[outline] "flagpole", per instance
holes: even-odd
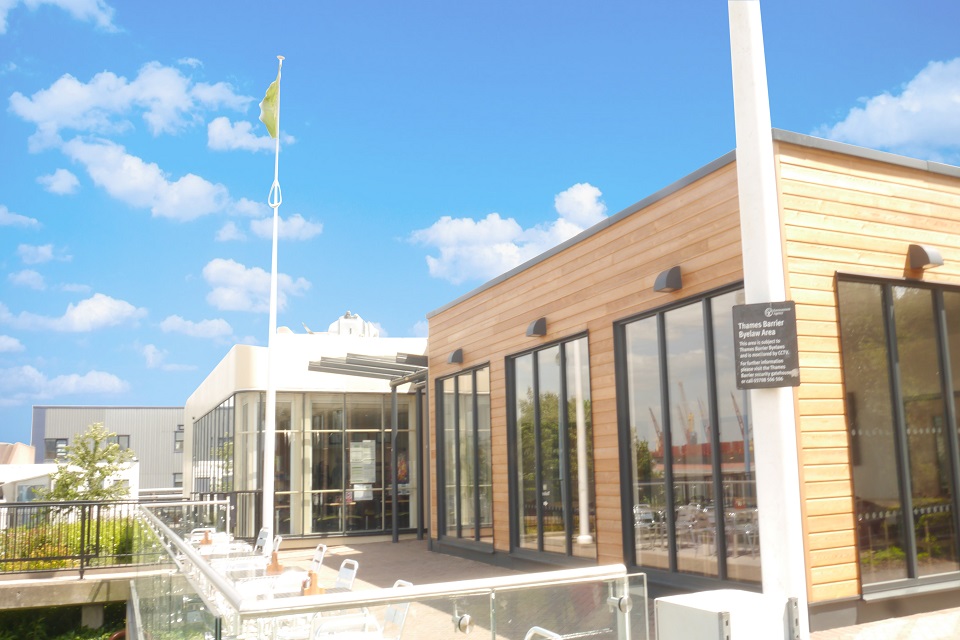
[[[280,137],[279,135],[280,103],[279,89],[283,57],[278,55],[278,71],[277,78],[275,160],[274,178],[268,197],[268,204],[273,210],[272,252],[269,309],[269,329],[267,347],[267,379],[265,405],[264,446],[263,450],[262,517],[263,526],[270,528],[264,551],[267,555],[272,551],[275,519],[274,509],[276,434],[276,394],[274,370],[275,360],[273,349],[277,326],[278,248],[279,207],[282,202],[282,196],[278,177]]]

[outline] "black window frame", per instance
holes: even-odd
[[[437,421],[436,431],[438,512],[437,522],[439,538],[493,547],[491,542],[482,541],[482,531],[484,527],[481,516],[480,495],[480,476],[479,417],[477,394],[477,373],[486,369],[489,382],[490,363],[486,362],[478,365],[460,370],[435,380],[436,398],[435,402]],[[454,465],[454,484],[457,494],[454,531],[449,530],[444,511],[447,503],[446,452],[445,430],[444,383],[449,380],[453,380],[455,397],[459,397],[459,378],[466,374],[471,375],[472,389],[471,396],[473,423],[470,428],[474,441],[473,505],[475,517],[472,536],[465,536],[459,497],[462,471],[459,456],[455,456]],[[459,451],[460,442],[459,417],[459,402],[454,402],[453,410],[454,436],[454,451]],[[489,527],[493,528],[493,513],[491,504],[491,520]],[[492,459],[490,462],[492,480]]]
[[[905,513],[913,511],[912,482],[906,470],[910,468],[908,440],[908,428],[903,410],[904,397],[893,301],[893,287],[907,287],[930,291],[936,334],[935,339],[940,370],[940,389],[944,403],[944,420],[947,426],[946,433],[952,485],[955,541],[954,545],[960,545],[960,435],[957,420],[957,404],[953,390],[953,378],[960,373],[951,370],[949,335],[944,298],[944,292],[960,294],[960,286],[902,278],[887,278],[840,272],[836,272],[834,286],[837,298],[838,339],[840,343],[841,375],[846,391],[846,370],[843,365],[842,322],[839,299],[841,282],[857,283],[881,287],[881,300],[887,355],[887,373],[889,377],[891,407],[894,433],[894,454],[896,458],[901,509]],[[858,575],[862,594],[867,595],[916,588],[947,582],[955,582],[960,576],[960,570],[924,576],[918,574],[918,545],[913,526],[904,527],[904,535],[907,577],[890,581],[864,584],[859,573],[860,543],[860,522],[855,534],[858,563]],[[845,401],[844,414],[848,439],[851,438],[850,408]],[[851,459],[851,494],[856,495]],[[852,456],[855,448],[848,442]],[[857,516],[855,505],[853,515]]]
[[[47,463],[57,462],[57,461],[66,459],[66,448],[69,444],[68,438],[44,438],[44,462]],[[49,443],[54,443],[53,447],[56,451],[56,457],[50,458],[46,455],[50,450]]]
[[[623,540],[624,562],[629,566],[657,576],[658,581],[666,585],[705,589],[734,584],[740,589],[760,592],[762,584],[731,579],[728,572],[725,524],[723,517],[716,517],[715,541],[717,561],[717,575],[680,572],[678,566],[676,539],[676,517],[669,515],[666,519],[666,537],[668,546],[669,568],[662,569],[638,565],[635,543],[632,492],[632,450],[628,385],[628,371],[626,327],[632,323],[651,318],[656,322],[660,388],[663,407],[670,407],[667,370],[666,313],[692,305],[700,305],[703,316],[704,343],[708,401],[707,411],[710,419],[712,443],[720,443],[717,397],[717,375],[714,344],[713,313],[713,299],[744,289],[744,282],[738,281],[638,313],[614,322],[614,357],[618,435],[620,458],[621,517]],[[673,470],[671,412],[667,411],[661,418],[665,456],[664,470],[665,514],[675,514],[677,508]],[[726,507],[722,502],[724,495],[720,446],[713,446],[711,458],[711,471],[715,513],[722,513]]]

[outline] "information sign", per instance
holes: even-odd
[[[737,305],[732,308],[737,389],[770,388],[796,386],[800,384],[795,303],[791,301],[784,302]]]

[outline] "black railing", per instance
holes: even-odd
[[[113,567],[156,563],[164,551],[157,545],[153,532],[145,527],[138,515],[139,503],[134,501],[114,502],[75,501],[71,502],[45,502],[11,503],[0,505],[0,575],[15,573],[66,570],[76,570],[82,578],[85,571],[92,568]]]

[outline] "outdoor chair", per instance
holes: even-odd
[[[356,577],[359,566],[357,561],[352,559],[346,559],[342,561],[333,589],[351,590]]]
[[[259,532],[253,549],[254,553],[259,553],[263,554],[265,551],[265,547],[269,538],[270,534],[270,530],[266,527],[262,527]]]
[[[198,544],[203,541],[205,535],[211,538],[216,533],[216,529],[213,527],[200,527],[192,529],[189,535],[188,541],[194,544]]]
[[[353,640],[400,640],[410,603],[406,602],[390,603],[385,609],[383,623],[379,622],[376,617],[364,609],[362,613],[349,613],[340,615],[326,616],[317,619],[318,624],[313,635],[313,640],[324,640],[336,638],[349,638]],[[398,580],[394,583],[393,588],[413,586],[410,582],[403,580]]]
[[[327,548],[326,544],[320,543],[316,547],[310,563],[309,570],[319,573]]]

